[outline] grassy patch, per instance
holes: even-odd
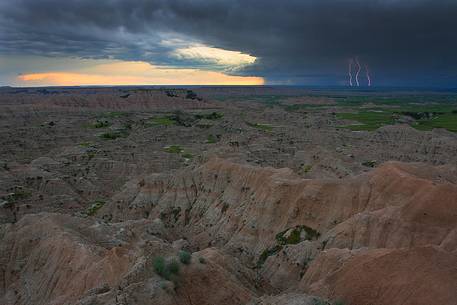
[[[388,125],[394,124],[395,122],[394,116],[392,112],[378,111],[361,111],[363,112],[351,113],[338,113],[336,118],[340,119],[349,120],[358,122],[358,124],[342,126],[343,128],[347,128],[356,131],[363,131],[361,130],[371,131],[375,130],[383,126]]]
[[[103,117],[114,118],[118,118],[123,117],[128,115],[128,113],[127,112],[111,111],[113,112],[108,112],[104,114],[103,113]]]
[[[269,124],[254,123],[246,122],[246,123],[248,126],[256,128],[260,130],[267,131],[272,131],[273,127]]]
[[[320,233],[313,229],[309,227],[304,225],[300,225],[293,228],[289,228],[277,234],[276,237],[278,244],[282,245],[293,244],[297,244],[303,240],[316,240],[320,235]]]
[[[24,200],[29,198],[33,195],[32,194],[30,191],[26,190],[21,187],[17,187],[14,192],[9,194],[2,198],[5,200],[9,203],[13,203],[18,201],[20,200]]]
[[[208,135],[206,143],[211,144],[213,144],[217,142],[217,137],[212,134]]]
[[[213,113],[205,114],[197,114],[196,113],[195,118],[198,119],[217,120],[223,118],[224,115],[222,113],[216,112],[211,112]]]
[[[105,128],[110,126],[112,124],[106,120],[96,120],[96,121],[92,126],[92,127],[97,129],[101,128]]]
[[[431,118],[427,119],[421,119],[412,124],[411,126],[419,130],[427,131],[436,128],[444,128],[448,130],[453,132],[457,132],[457,114],[453,113],[446,113],[442,114],[439,114]]]
[[[168,153],[179,154],[184,158],[187,159],[191,159],[194,157],[192,153],[188,152],[185,151],[181,146],[177,145],[172,145],[170,146],[166,146],[164,149],[164,151]]]
[[[94,147],[94,143],[90,142],[82,142],[78,144],[80,145],[78,146],[85,148],[87,148]]]
[[[165,117],[158,117],[151,119],[153,125],[167,126],[171,126],[176,124],[176,121],[169,117],[167,116],[163,116]]]
[[[164,148],[165,152],[170,153],[174,153],[179,154],[183,152],[184,152],[184,148],[183,150],[179,145],[170,145],[172,146],[168,146]]]
[[[173,280],[175,276],[179,275],[180,267],[179,263],[176,259],[172,259],[167,262],[163,257],[160,256],[153,259],[153,266],[154,270],[158,275],[167,280]]]
[[[103,207],[106,202],[102,200],[98,200],[91,204],[91,206],[87,209],[86,213],[88,216],[92,216],[102,207]]]
[[[126,129],[121,129],[123,130],[118,130],[106,132],[100,135],[101,138],[103,139],[110,140],[114,140],[118,138],[127,137],[128,135],[128,133]]]
[[[182,250],[180,251],[179,251],[178,255],[180,262],[186,265],[190,264],[192,256],[191,255],[189,252]]]
[[[186,159],[192,159],[193,157],[193,155],[192,154],[188,152],[183,152],[181,156]]]
[[[277,254],[278,252],[282,250],[283,246],[281,245],[275,245],[274,247],[264,250],[259,257],[259,258],[256,265],[258,267],[256,268],[260,268],[270,256]]]

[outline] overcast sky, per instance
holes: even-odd
[[[367,86],[367,71],[371,77],[373,86],[457,86],[457,1],[451,0],[234,0],[0,0],[0,84],[22,85],[51,84],[66,84],[62,79],[75,79],[74,84],[89,82],[120,84],[141,83],[192,82],[192,74],[196,83],[220,83],[323,85],[349,85],[348,69],[352,62],[353,85],[356,85],[357,60],[360,64],[359,86]],[[130,78],[121,78],[127,73]]]

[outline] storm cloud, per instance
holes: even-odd
[[[216,70],[220,67],[186,57],[173,55],[177,49],[199,44],[222,49],[242,52],[258,58],[254,64],[228,71],[233,74],[262,76],[270,83],[325,85],[344,85],[347,81],[347,72],[349,59],[358,57],[363,66],[368,65],[376,85],[396,85],[455,86],[457,82],[457,1],[445,0],[300,0],[281,1],[217,0],[208,1],[194,0],[66,0],[0,0],[0,54],[30,54],[44,56],[72,56],[84,58],[107,58],[144,61],[159,65],[178,67],[203,67]]]

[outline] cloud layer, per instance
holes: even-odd
[[[128,0],[0,0],[0,55],[21,54],[47,56],[74,56],[86,58],[107,58],[131,61],[144,61],[157,65],[224,70],[234,74],[262,76],[270,83],[282,83],[335,85],[347,83],[347,70],[349,59],[357,56],[364,65],[368,65],[372,73],[374,85],[414,85],[451,86],[457,84],[457,57],[455,53],[457,45],[457,0],[291,0],[287,1],[259,0]],[[209,47],[237,52],[245,62],[237,66],[235,53],[210,55]],[[201,45],[204,51],[191,49]],[[258,60],[249,62],[249,55]]]

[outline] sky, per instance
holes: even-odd
[[[344,86],[376,87],[387,86],[457,87],[457,0],[205,0],[0,0],[0,86],[94,85],[277,85]]]

